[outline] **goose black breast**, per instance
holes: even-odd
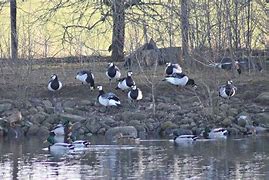
[[[110,67],[108,70],[108,73],[109,77],[115,77],[116,73],[116,69],[114,67]]]
[[[51,85],[50,85],[52,89],[57,90],[59,88],[59,84],[58,80],[55,79],[51,81]]]
[[[225,93],[229,96],[233,94],[233,90],[232,86],[228,85],[226,85],[225,88]]]
[[[132,99],[136,99],[138,96],[138,89],[134,89],[136,90],[132,90],[130,94],[130,96]]]
[[[128,76],[126,79],[126,83],[128,87],[130,87],[134,85],[134,82],[132,78]]]
[[[173,68],[170,64],[170,66],[168,66],[166,70],[166,74],[170,75],[171,74],[173,73]]]

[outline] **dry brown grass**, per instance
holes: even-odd
[[[96,84],[103,85],[105,91],[109,91],[109,82],[105,74],[107,67],[107,62],[94,62],[96,61],[81,63],[68,63],[61,61],[57,63],[40,64],[38,63],[23,63],[19,64],[3,63],[0,69],[1,74],[0,81],[0,97],[4,99],[6,98],[15,99],[27,99],[33,97],[49,98],[50,95],[47,89],[47,84],[50,77],[53,73],[57,73],[64,86],[57,96],[62,98],[69,97],[85,99],[92,98],[96,98],[98,91],[90,92],[90,90],[74,78],[78,71],[84,69],[90,70],[94,73]],[[269,76],[267,72],[249,74],[246,72],[239,76],[237,74],[217,69],[208,68],[204,68],[200,70],[192,70],[194,69],[184,67],[185,72],[198,83],[198,88],[195,92],[192,88],[181,88],[170,85],[166,82],[162,82],[164,75],[164,71],[165,65],[156,67],[156,73],[154,73],[154,69],[139,67],[135,67],[132,69],[134,78],[138,87],[142,89],[145,97],[149,96],[150,98],[152,91],[150,81],[154,81],[155,87],[155,95],[158,99],[160,96],[181,99],[181,105],[184,105],[184,102],[193,102],[198,101],[205,107],[212,107],[216,106],[218,99],[217,91],[218,87],[226,81],[230,79],[234,81],[235,85],[244,86],[247,84],[252,84],[251,91],[255,91],[255,86],[259,85],[261,90],[268,90],[268,78]],[[124,68],[122,63],[116,63],[121,70],[123,76],[125,76],[128,69]],[[115,92],[116,83],[114,80],[111,91]],[[121,92],[116,92],[121,96],[126,96],[126,94]],[[239,92],[245,92],[246,90],[241,91],[239,87]]]

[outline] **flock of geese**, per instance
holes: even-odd
[[[135,82],[132,77],[132,71],[128,71],[126,77],[121,78],[121,73],[119,68],[113,63],[109,63],[106,73],[107,78],[108,77],[111,87],[111,81],[115,79],[119,81],[118,82],[116,89],[119,89],[123,91],[130,90],[127,95],[130,100],[140,100],[143,98],[143,94],[141,90],[137,87]],[[100,85],[96,87],[95,85],[95,81],[94,74],[90,71],[83,70],[78,72],[75,78],[83,83],[81,84],[85,84],[89,85],[92,91],[95,87],[99,90],[98,100],[101,105],[106,106],[121,106],[121,102],[117,95],[111,92],[105,93],[102,86]],[[176,86],[191,86],[196,89],[197,87],[194,80],[188,77],[186,74],[182,73],[182,69],[179,64],[167,63],[165,70],[166,75],[163,81],[167,81],[169,83]],[[219,96],[223,98],[229,98],[235,95],[237,88],[234,86],[232,81],[227,81],[227,83],[219,88]],[[58,76],[55,74],[53,74],[48,84],[48,91],[59,91],[64,85],[58,80]]]
[[[65,124],[60,124],[51,131],[46,141],[50,143],[49,150],[51,151],[59,149],[66,149],[68,150],[76,148],[87,147],[91,144],[87,141],[81,140],[76,140],[72,137],[70,122],[63,123]],[[118,81],[116,89],[119,89],[123,91],[129,90],[127,95],[130,100],[138,101],[142,99],[143,95],[141,89],[137,88],[136,84],[132,77],[132,71],[127,71],[127,77],[121,78],[121,73],[119,68],[113,63],[109,63],[106,72],[106,76],[107,76],[111,87],[111,81],[115,79]],[[90,71],[82,70],[77,73],[75,77],[78,80],[85,84],[89,85],[90,89],[92,90],[96,88],[99,90],[99,94],[97,98],[100,104],[106,107],[111,106],[115,106],[120,107],[121,103],[119,97],[115,94],[111,92],[105,93],[101,85],[95,86],[95,79],[94,74]],[[163,80],[173,85],[178,86],[192,86],[195,90],[197,87],[194,80],[190,78],[182,72],[182,67],[178,64],[168,63],[166,64],[165,73],[166,75]],[[222,128],[218,128],[210,130],[206,128],[202,133],[200,137],[206,138],[226,138],[228,133],[226,129]],[[234,85],[232,81],[227,81],[227,83],[223,85],[219,88],[219,96],[226,99],[234,96],[237,89]],[[53,74],[48,84],[48,90],[53,92],[61,90],[63,84],[59,80],[57,75]],[[180,135],[174,134],[175,138],[173,140],[174,142],[179,143],[183,141],[194,141],[199,137],[194,135]],[[131,139],[133,138],[121,135],[117,139],[122,139],[124,138]]]

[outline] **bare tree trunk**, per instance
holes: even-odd
[[[213,56],[212,46],[211,39],[211,28],[210,13],[210,2],[211,1],[207,0],[206,10],[207,26],[207,35],[208,45],[210,50],[210,54],[212,58]]]
[[[17,34],[16,19],[17,9],[16,4],[16,0],[10,0],[10,12],[11,28],[11,56],[12,60],[17,60],[18,56],[18,39]]]
[[[222,33],[222,24],[223,26],[222,21],[222,1],[218,2],[216,2],[217,14],[218,30],[218,42],[217,44],[218,52],[222,51],[220,50],[223,49]]]
[[[251,50],[251,45],[250,38],[251,40],[250,35],[251,37],[250,30],[251,32],[250,28],[251,30],[250,25],[251,10],[251,0],[248,0],[247,15],[247,43],[246,45],[248,56]]]
[[[238,21],[238,16],[239,18],[238,9],[238,1],[236,0],[234,1],[235,5],[235,15],[234,13],[235,21],[234,31],[235,33],[235,47],[236,51],[238,50],[239,40],[239,35],[238,30],[239,32]]]
[[[112,61],[123,61],[124,59],[124,55],[123,51],[124,49],[125,31],[125,12],[124,1],[122,0],[115,0],[113,3],[112,9],[113,13],[113,26],[112,45]]]
[[[189,31],[189,27],[188,10],[188,0],[181,0],[181,23],[182,43],[182,53],[184,61],[189,65],[190,65],[189,54],[189,37],[188,39]]]

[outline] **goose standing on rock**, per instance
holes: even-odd
[[[227,81],[226,85],[222,85],[219,89],[219,96],[226,99],[228,98],[228,99],[235,95],[237,88],[234,86],[232,81],[230,80],[231,81]]]
[[[182,69],[180,65],[178,64],[173,64],[169,62],[170,63],[166,63],[165,73],[168,75],[172,75],[174,73],[182,73]]]
[[[76,79],[82,82],[82,84],[89,84],[91,89],[91,90],[95,88],[94,80],[94,76],[92,72],[91,74],[91,71],[81,70],[83,71],[79,71],[76,76],[75,79]]]
[[[132,71],[128,71],[127,73],[127,77],[119,79],[118,85],[117,85],[116,89],[121,89],[123,91],[130,88],[134,85],[135,85],[135,83],[131,76],[132,76]]]
[[[137,101],[142,99],[143,97],[142,91],[138,88],[137,89],[136,85],[134,85],[131,87],[131,91],[128,92],[128,98],[131,100],[136,100]]]
[[[48,90],[53,92],[56,91],[60,90],[62,87],[62,83],[58,80],[58,76],[55,74],[54,73],[51,77],[51,78],[48,84]]]
[[[100,104],[106,107],[109,106],[115,106],[120,107],[121,105],[121,103],[118,97],[113,93],[109,92],[110,93],[105,93],[102,87],[103,86],[97,86],[97,87],[99,91],[98,100]]]
[[[119,79],[121,75],[119,68],[113,63],[109,63],[108,68],[106,72],[107,77],[109,78],[110,84],[111,86],[111,80],[115,78],[115,79]]]
[[[174,73],[171,75],[167,75],[163,81],[166,81],[170,83],[171,84],[178,86],[185,86],[190,85],[194,87],[195,88],[198,86],[196,85],[194,80],[189,78],[189,77],[182,73]]]

